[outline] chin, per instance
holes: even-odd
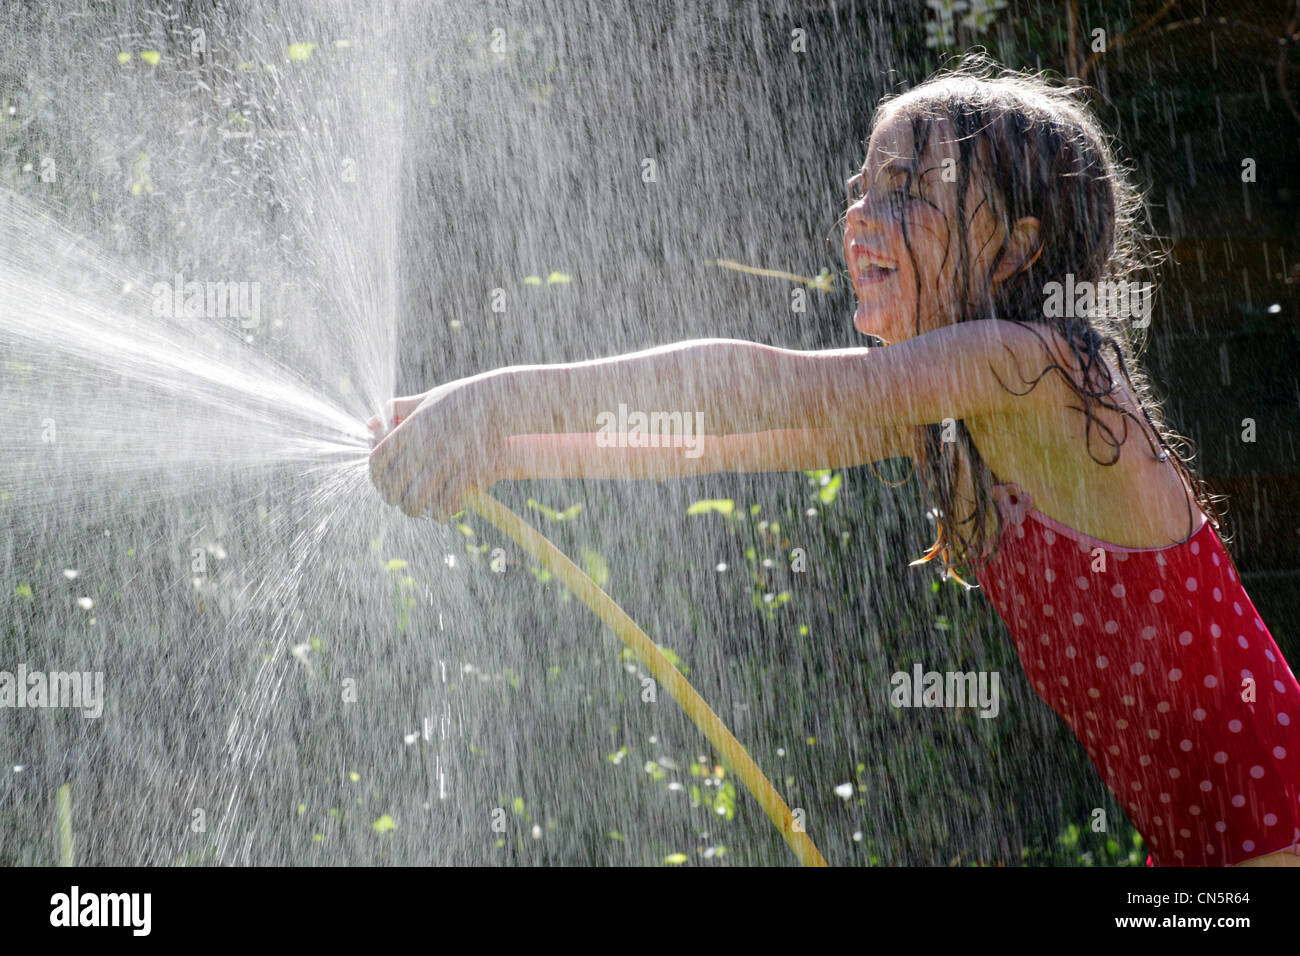
[[[887,328],[888,324],[881,316],[870,313],[860,304],[854,314],[853,325],[856,331],[864,335],[871,336],[886,342],[891,341]]]

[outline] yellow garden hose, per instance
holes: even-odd
[[[665,687],[740,779],[779,830],[801,864],[808,866],[827,866],[826,862],[783,799],[740,743],[684,677],[637,624],[587,575],[550,541],[491,496],[478,489],[470,489],[465,496],[465,504],[514,541],[555,576],[605,623],[626,644],[660,684]]]

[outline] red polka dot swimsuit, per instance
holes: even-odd
[[[1031,684],[1078,737],[1102,777],[1150,848],[1155,865],[1229,865],[1290,848],[1300,853],[1300,687],[1246,593],[1215,529],[1206,519],[1185,542],[1161,549],[1125,548],[1085,536],[1034,510],[1031,497],[1007,482],[992,489],[1004,522],[1002,536],[991,562],[975,574],[1009,630]]]

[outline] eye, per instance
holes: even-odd
[[[888,194],[888,202],[891,208],[897,211],[901,211],[910,201],[920,201],[923,197],[918,195],[910,194],[905,186],[901,186],[893,190]]]

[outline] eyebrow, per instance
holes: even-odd
[[[885,163],[880,172],[887,175],[901,174],[906,175],[912,174],[914,179],[919,178],[915,176],[916,167],[914,163],[898,158],[894,158]],[[865,164],[863,168],[859,169],[849,181],[859,178],[866,179]]]

